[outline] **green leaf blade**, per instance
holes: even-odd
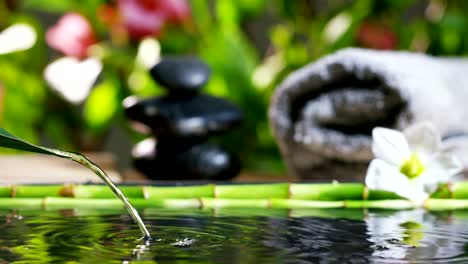
[[[66,155],[66,153],[61,151],[37,146],[22,140],[9,133],[9,132],[1,128],[0,129],[0,147],[8,148],[12,149],[25,151],[43,154],[53,155],[65,158],[69,158],[69,155]]]

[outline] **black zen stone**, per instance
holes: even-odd
[[[240,162],[237,157],[227,152],[218,146],[211,144],[201,144],[190,147],[178,153],[167,153],[159,149],[154,139],[147,139],[136,145],[133,151],[134,165],[137,169],[153,180],[193,180],[197,179],[214,180],[229,180],[236,176],[240,170]]]
[[[174,138],[187,139],[206,138],[212,135],[228,131],[239,124],[243,117],[241,110],[236,106],[227,100],[206,95],[197,95],[184,97],[176,96],[166,96],[148,99],[139,101],[132,97],[125,99],[124,104],[126,115],[132,120],[146,125],[152,129],[154,135],[159,139]]]
[[[151,75],[155,81],[166,88],[171,93],[181,94],[188,93],[194,93],[200,90],[207,82],[211,73],[209,67],[205,63],[194,57],[167,57],[164,58],[150,70]]]

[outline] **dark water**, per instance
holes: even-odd
[[[151,233],[157,240],[148,245],[139,239],[141,233],[130,217],[124,211],[93,211],[73,210],[51,211],[0,211],[0,263],[189,263],[468,263],[468,212],[463,211],[436,213],[427,213],[421,210],[403,211],[323,210],[243,210],[237,209],[175,211],[148,209],[140,212]]]

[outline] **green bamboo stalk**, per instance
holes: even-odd
[[[43,208],[43,199],[33,198],[13,198],[15,199],[9,198],[0,198],[0,209],[39,209]]]
[[[444,184],[438,187],[438,188],[435,192],[431,194],[431,198],[442,199],[446,199],[453,198],[453,184],[449,183],[450,184]]]
[[[457,182],[455,183],[450,183],[439,186],[439,187],[431,196],[431,198],[448,199],[468,199],[468,182]]]
[[[278,183],[274,184],[246,184],[224,185],[216,185],[214,192],[214,198],[239,199],[249,199],[251,200],[256,199],[289,198],[290,189],[290,184],[286,183]]]
[[[101,185],[78,185],[74,186],[71,186],[67,188],[62,189],[62,196],[68,197],[83,198],[98,198],[103,199],[108,198],[112,198],[115,196],[111,189],[107,188],[107,186]],[[129,198],[145,198],[144,187],[138,186],[119,186],[120,190]]]
[[[459,199],[429,199],[425,202],[424,207],[427,209],[431,211],[448,210],[455,210],[468,209],[468,199],[463,199],[465,200]]]
[[[138,208],[234,208],[328,208],[371,208],[394,209],[403,209],[412,208],[413,204],[406,200],[359,201],[315,201],[284,199],[235,199],[213,198],[202,198],[200,199],[132,199],[132,203]],[[124,207],[116,198],[106,199],[87,199],[54,197],[48,197],[46,198],[0,198],[0,208],[14,208],[31,207],[36,208],[41,207],[46,209],[95,208],[108,208],[119,209]]]
[[[381,190],[367,190],[367,188],[366,187],[367,193],[367,200],[396,200],[403,199],[403,198],[392,192],[385,191]]]
[[[266,199],[233,199],[213,198],[201,198],[201,204],[203,208],[259,208],[267,208],[271,207],[270,204],[270,200]]]
[[[51,197],[60,196],[60,193],[64,186],[58,185],[20,185],[16,186],[11,186],[11,197],[22,198],[36,198]]]
[[[50,209],[54,210],[61,209],[71,209],[75,208],[84,209],[108,208],[117,209],[124,209],[124,205],[119,200],[114,198],[106,199],[83,199],[73,198],[51,197],[47,197],[45,198],[0,198],[0,209]],[[136,208],[199,208],[201,204],[199,199],[155,199],[151,200],[143,199],[133,199],[132,201]]]
[[[0,197],[11,197],[11,187],[9,186],[0,186]]]
[[[369,190],[359,183],[305,184],[296,184],[280,183],[278,184],[215,185],[209,184],[205,185],[183,186],[122,186],[121,190],[128,198],[177,198],[181,199],[198,198],[206,197],[210,198],[247,199],[285,199],[289,198],[297,200],[335,201],[350,200],[360,200],[364,199],[373,200],[402,199],[392,192]],[[12,196],[25,198],[42,197],[64,197],[87,198],[113,198],[114,194],[110,189],[103,185],[23,185],[21,186],[0,186],[0,197],[12,197]]]
[[[291,184],[291,193],[290,198],[300,200],[308,200],[331,201],[354,200],[359,200],[363,199],[364,189],[364,185],[360,183],[345,183],[315,184],[311,184],[306,183],[302,184]]]
[[[68,198],[53,197],[49,198],[45,198],[44,201],[43,206],[48,209],[57,209],[80,208],[124,208],[122,204],[118,200],[114,198],[107,199],[86,199]],[[200,199],[132,199],[131,201],[135,208],[147,208],[151,207],[160,208],[197,208],[201,207]]]
[[[388,202],[399,205],[395,207],[408,207],[408,200],[401,204],[402,199],[392,192],[369,190],[359,183],[340,183],[324,184],[304,183],[296,184],[280,183],[275,184],[217,185],[212,184],[188,186],[123,186],[122,190],[131,200],[168,200],[172,199],[179,200],[211,198],[207,202],[215,205],[224,203],[222,199],[231,200],[247,200],[243,202],[237,201],[233,204],[250,203],[258,205],[268,203],[268,206],[287,207],[320,207],[324,204],[324,207],[338,207],[337,203],[332,203],[328,205],[319,202],[346,202],[347,207],[380,207]],[[1,199],[26,198],[46,198],[73,197],[78,200],[91,199],[114,199],[114,194],[104,185],[21,185],[19,186],[0,186],[0,195]],[[432,195],[431,199],[443,199],[468,200],[468,182],[461,182],[442,186],[438,191]],[[454,202],[458,208],[460,202]],[[255,202],[252,200],[260,200]]]
[[[169,186],[165,187],[157,186],[149,186],[143,187],[147,198],[159,198],[163,199],[170,198],[185,199],[207,197],[214,197],[215,185],[211,184],[205,185],[183,186]]]
[[[447,197],[449,198],[458,199],[468,199],[468,182],[459,182],[449,185],[449,189],[451,189],[451,193],[452,193],[451,197]]]
[[[130,198],[143,198],[147,199],[160,198],[175,198],[184,199],[206,197],[213,197],[214,189],[214,185],[196,185],[194,186],[128,186],[121,186],[120,188],[125,195]],[[67,197],[84,198],[113,198],[114,196],[113,192],[105,186],[101,185],[78,185],[69,187],[61,193],[61,196]]]
[[[411,201],[405,200],[357,200],[335,201],[320,201],[306,200],[284,199],[228,199],[224,198],[178,199],[151,199],[133,198],[132,203],[138,208],[168,208],[172,209],[185,208],[249,208],[300,209],[366,208],[381,209],[390,209],[397,210],[414,208],[415,206]],[[0,198],[0,209],[71,209],[75,208],[82,209],[95,209],[99,208],[125,209],[118,199],[112,198],[87,199],[60,197],[47,197],[45,198]],[[424,208],[431,211],[468,209],[468,199],[429,199],[424,203]]]
[[[365,198],[370,200],[391,199],[402,199],[394,193],[383,191],[368,191],[363,185],[358,183],[330,184],[296,184],[280,183],[278,184],[257,184],[235,185],[213,185],[175,186],[124,186],[121,188],[124,194],[129,197],[138,198],[190,198],[213,197],[220,198],[253,199],[290,198],[300,200],[322,200],[326,201],[353,200],[359,200]],[[64,196],[70,196],[78,198],[113,198],[112,192],[104,186],[98,185],[79,185],[77,186],[72,186],[71,195],[61,195]],[[56,191],[44,192],[50,194]]]
[[[273,208],[292,208],[290,209],[299,208],[341,208],[345,206],[345,202],[343,201],[329,201],[307,200],[285,199],[271,199],[270,202],[270,207]]]
[[[265,208],[235,208],[231,207],[219,208],[206,208],[202,209],[196,208],[153,208],[149,207],[144,209],[141,213],[144,217],[146,215],[172,217],[190,216],[219,217],[268,217],[283,218],[292,217],[296,218],[307,217],[315,217],[333,219],[339,219],[337,218],[356,220],[362,220],[365,216],[365,210],[359,209],[335,208],[305,208],[287,209]],[[49,207],[45,212],[43,208],[20,208],[28,210],[20,210],[19,214],[23,216],[36,216],[38,215],[50,217],[59,217],[64,214],[76,216],[99,216],[125,214],[126,212],[124,208],[75,208],[64,212],[64,208],[57,207],[53,208]],[[0,216],[5,216],[10,211],[0,210]],[[465,219],[468,217],[466,214],[459,217],[457,213],[456,219]]]
[[[12,197],[12,192],[14,197],[23,198],[60,197],[89,198],[101,198],[99,199],[112,198],[116,195],[105,185],[20,185],[18,186],[0,186],[0,197]],[[184,198],[182,199],[205,197],[213,197],[214,191],[214,185],[208,185],[184,186],[170,186],[166,187],[158,186],[122,186],[120,188],[125,195],[130,198]]]
[[[410,209],[415,207],[415,206],[411,201],[407,200],[353,200],[349,200],[345,201],[345,207],[348,208],[363,208],[386,209],[391,209],[395,210]]]
[[[97,208],[104,208],[123,209],[125,208],[123,204],[117,199],[85,199],[73,198],[51,197],[43,198],[43,208],[49,210],[65,209],[78,208],[82,209]]]

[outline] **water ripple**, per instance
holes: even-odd
[[[0,215],[0,262],[30,263],[37,261],[44,263],[61,263],[69,261],[84,263],[106,263],[112,260],[121,263],[144,260],[168,263],[182,262],[199,263],[468,263],[468,219],[458,216],[429,214],[423,211],[369,212],[362,220],[353,220],[341,218],[293,217],[278,213],[273,216],[249,214],[241,216],[213,215],[206,211],[182,212],[172,212],[154,210],[143,213],[144,220],[156,240],[149,243],[138,239],[140,232],[125,213],[79,213],[74,211],[40,212],[19,214],[5,213]]]

